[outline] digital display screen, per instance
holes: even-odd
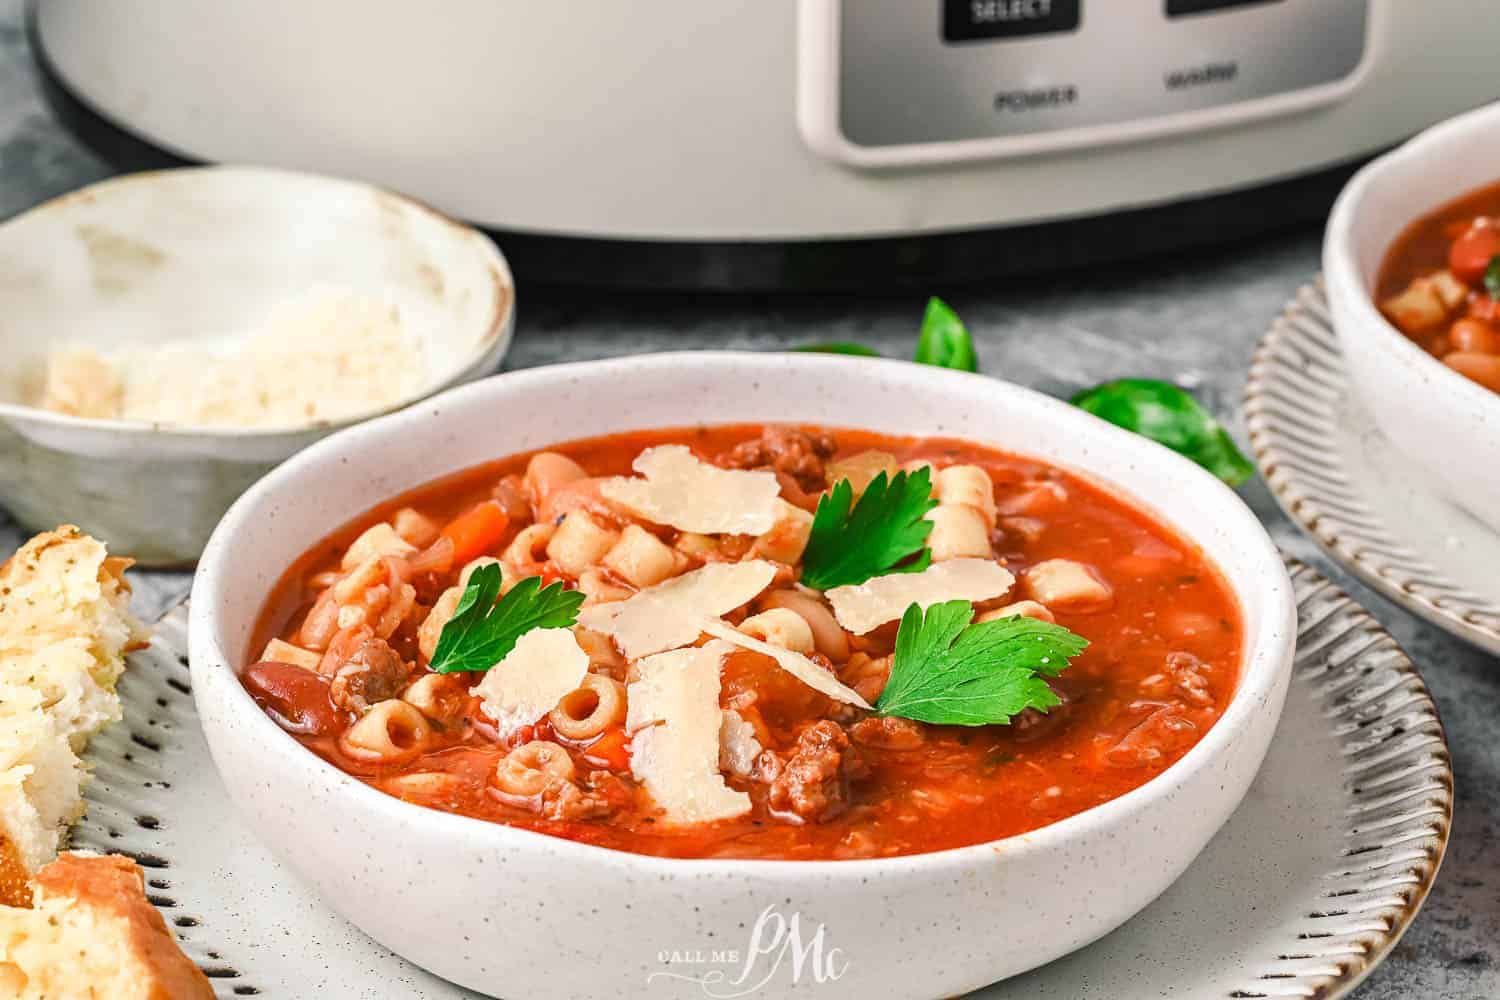
[[[1168,17],[1176,17],[1240,7],[1259,6],[1281,2],[1281,0],[1166,0],[1166,12]]]
[[[962,42],[1012,38],[1071,31],[1079,28],[1081,17],[1081,0],[944,0],[943,17],[943,37],[946,42]]]

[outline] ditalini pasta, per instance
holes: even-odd
[[[627,433],[516,455],[389,499],[294,564],[270,596],[241,678],[254,699],[293,739],[364,783],[419,805],[616,849],[677,857],[836,859],[913,854],[988,841],[1034,829],[1116,797],[1161,773],[1203,737],[1228,703],[1238,676],[1243,627],[1227,586],[1199,552],[1140,510],[1064,470],[964,441],[908,438],[835,428],[743,425]]]

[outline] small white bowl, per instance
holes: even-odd
[[[1381,432],[1407,457],[1428,473],[1442,493],[1496,529],[1500,529],[1500,396],[1456,373],[1407,338],[1381,315],[1374,303],[1375,280],[1383,258],[1401,232],[1420,217],[1473,190],[1500,181],[1500,106],[1497,102],[1432,127],[1363,168],[1345,187],[1332,211],[1325,233],[1323,265],[1333,321],[1353,384]]]
[[[0,501],[26,526],[37,530],[70,521],[109,541],[113,550],[149,565],[191,564],[229,503],[269,468],[334,429],[493,371],[508,344],[514,320],[514,288],[505,260],[488,238],[413,201],[361,183],[269,169],[233,166],[172,170],[121,176],[60,197],[0,225],[0,452]],[[203,343],[254,328],[276,310],[321,288],[388,301],[400,309],[406,330],[422,340],[431,376],[417,393],[343,420],[282,429],[201,428],[73,417],[36,408],[47,357],[65,344],[100,350],[194,340]]]
[[[206,548],[194,584],[190,633],[193,691],[213,757],[232,799],[260,840],[340,913],[381,943],[443,977],[490,994],[518,997],[705,995],[700,985],[669,977],[723,974],[707,995],[951,997],[1052,960],[1107,933],[1146,905],[1179,876],[1241,801],[1263,759],[1283,707],[1295,639],[1295,611],[1286,569],[1260,524],[1231,489],[1180,456],[1034,391],[977,376],[907,363],[803,354],[688,353],[559,366],[503,374],[338,435],[305,451],[263,479],[231,509]],[[1192,539],[1224,574],[1242,609],[1245,632],[1240,684],[1221,720],[1184,758],[1149,783],[1115,800],[1029,834],[977,846],[893,859],[826,862],[667,859],[613,851],[409,804],[373,789],[320,760],[282,731],[255,705],[237,678],[263,601],[286,567],[311,545],[377,501],[434,478],[524,449],[627,429],[761,421],[806,422],[903,434],[960,436],[1038,457],[1090,476]],[[790,955],[760,955],[738,985],[758,925],[763,947],[795,915],[808,948],[822,925],[821,960],[794,969]]]

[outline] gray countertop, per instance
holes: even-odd
[[[1273,315],[1318,266],[1319,232],[1307,228],[1252,244],[1063,276],[951,291],[947,296],[975,334],[984,372],[1059,394],[1112,377],[1137,374],[1171,377],[1194,387],[1244,443],[1241,398],[1251,352]],[[1365,589],[1326,559],[1283,515],[1259,480],[1241,490],[1281,546],[1341,582],[1391,630],[1419,665],[1443,713],[1458,779],[1455,825],[1447,860],[1423,913],[1383,966],[1356,992],[1360,1000],[1473,1000],[1500,996],[1500,663],[1426,625]],[[804,298],[677,296],[610,296],[522,290],[518,334],[507,369],[663,349],[714,347],[773,349],[811,340],[859,340],[893,356],[910,350],[922,306],[919,297]],[[0,0],[0,218],[113,172],[58,125],[40,98],[21,23],[20,0]],[[141,613],[157,614],[187,593],[185,574],[142,574],[137,585]],[[0,511],[0,556],[19,544],[20,531]]]

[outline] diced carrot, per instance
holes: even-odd
[[[1442,360],[1444,364],[1475,382],[1494,392],[1500,393],[1500,356],[1470,352],[1455,352],[1447,354]]]
[[[629,738],[622,727],[608,730],[583,750],[583,757],[590,763],[607,768],[612,771],[627,771],[630,766]]]
[[[453,543],[453,564],[461,566],[485,554],[497,546],[503,538],[509,524],[509,519],[500,504],[492,499],[482,502],[449,523],[442,531],[443,536]]]

